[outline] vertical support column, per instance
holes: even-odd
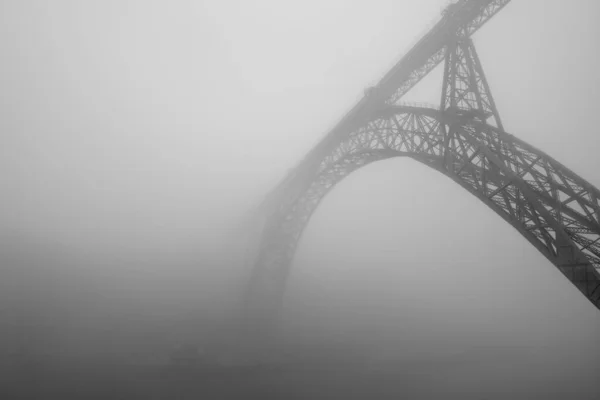
[[[444,111],[455,108],[457,106],[456,101],[456,73],[457,75],[456,57],[458,37],[454,37],[447,41],[446,48],[444,66],[444,72],[440,104],[440,110]]]
[[[481,64],[475,50],[474,45],[467,33],[459,30],[456,35],[448,39],[446,46],[446,52],[442,90],[440,104],[440,109],[447,119],[443,127],[445,137],[443,165],[446,170],[449,163],[449,154],[456,131],[456,124],[463,124],[470,119],[475,119],[488,124],[488,119],[493,118],[493,122],[501,129],[503,129],[501,121]],[[498,138],[490,137],[494,151],[500,154],[505,152]]]
[[[456,107],[454,95],[455,91],[455,73],[456,75],[454,58],[456,50],[456,40],[451,40],[446,44],[444,66],[444,71],[440,103],[440,110],[443,114],[450,109],[454,109]],[[448,168],[448,155],[453,126],[450,120],[446,120],[441,125],[442,133],[444,137],[444,144],[443,148],[444,152],[442,160],[444,170]]]
[[[487,100],[489,108],[492,113],[498,128],[504,131],[504,130],[498,110],[493,97],[479,58],[477,52],[473,43],[469,37],[468,41],[469,43],[468,48],[472,58],[475,71],[476,71],[479,76],[482,87],[480,93],[483,92],[487,96]]]
[[[478,84],[478,78],[481,79],[478,75],[475,69],[474,64],[474,58],[470,51],[471,50],[472,42],[470,38],[466,37],[461,40],[459,45],[465,60],[467,73],[468,77],[469,93],[473,94],[475,98],[476,106],[475,108],[479,110],[485,110],[486,108],[483,101],[483,94],[479,85]]]
[[[448,40],[446,54],[444,75],[440,107],[441,111],[450,111],[463,113],[470,112],[476,117],[485,122],[488,118],[493,117],[499,128],[503,129],[498,112],[473,43],[470,38],[463,33],[460,33]]]

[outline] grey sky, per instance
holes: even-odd
[[[59,241],[74,247],[130,248],[136,250],[221,249],[242,217],[362,95],[364,89],[376,82],[441,12],[445,0],[300,1],[265,0],[245,1],[22,1],[13,0],[0,4],[0,101],[0,185],[2,192],[0,230]],[[451,333],[491,331],[500,337],[546,338],[548,342],[574,340],[584,349],[596,342],[600,331],[599,313],[540,255],[510,227],[450,181],[408,160],[394,160],[368,167],[345,181],[322,203],[300,246],[289,295],[291,305],[321,298],[319,314],[344,304],[336,315],[364,313],[373,319],[376,311],[392,307],[399,318],[410,309],[421,331],[442,327]],[[597,72],[600,4],[596,1],[514,0],[473,38],[507,130],[559,160],[596,186],[600,185],[599,161],[595,155],[600,143],[595,115],[600,108],[600,76]],[[437,103],[439,74],[434,74],[405,99]],[[417,303],[425,312],[414,312]]]
[[[155,243],[207,240],[272,186],[362,94],[363,89],[377,80],[439,13],[444,1],[312,2],[283,2],[262,0],[254,2],[204,2],[110,1],[99,3],[71,1],[44,2],[40,1],[4,2],[2,7],[3,167],[1,172],[6,192],[1,215],[6,227],[42,231],[73,241],[99,237],[119,241],[133,237]],[[592,0],[566,4],[556,1],[514,1],[476,36],[479,51],[507,129],[549,153],[594,183],[598,165],[594,157],[582,157],[582,142],[590,149],[598,142],[589,117],[600,101],[593,57],[598,31],[593,18],[598,7]],[[415,99],[437,102],[435,87]]]

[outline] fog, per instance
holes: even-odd
[[[100,2],[16,0],[0,2],[0,138],[0,260],[3,335],[1,352],[6,355],[25,342],[45,352],[112,354],[147,359],[165,357],[171,347],[191,340],[208,347],[237,305],[248,272],[241,260],[245,223],[266,194],[434,22],[447,2],[442,0],[301,1],[261,0],[197,1],[113,0]],[[597,387],[600,326],[600,314],[540,253],[488,208],[444,176],[411,160],[394,159],[367,166],[341,182],[320,205],[303,235],[295,259],[282,314],[290,341],[322,340],[363,349],[373,358],[434,360],[476,353],[465,375],[482,366],[481,380],[553,383],[568,392]],[[473,37],[506,130],[552,156],[596,186],[600,186],[599,139],[594,114],[600,107],[600,76],[597,72],[600,5],[594,0],[561,1],[514,0]],[[437,69],[404,98],[438,104],[442,72]],[[488,367],[499,354],[511,354],[512,373]]]

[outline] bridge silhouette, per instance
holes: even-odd
[[[555,266],[593,305],[600,309],[600,190],[549,155],[514,136],[505,130],[472,38],[473,34],[508,4],[511,0],[460,0],[449,5],[443,12],[442,17],[375,86],[367,89],[363,97],[287,175],[267,196],[259,208],[259,241],[251,258],[252,271],[244,300],[245,314],[251,330],[266,331],[277,319],[295,251],[303,231],[320,202],[334,186],[351,173],[368,164],[393,157],[410,157],[444,174],[475,196],[511,225]],[[440,102],[438,106],[403,102],[404,96],[437,66],[444,63]]]

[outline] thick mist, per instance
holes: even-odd
[[[102,2],[13,0],[0,3],[0,138],[0,336],[0,354],[8,355],[27,347],[31,352],[81,358],[108,358],[146,363],[166,362],[173,347],[190,342],[205,348],[219,348],[230,334],[249,268],[244,263],[244,228],[263,197],[436,20],[447,2],[442,0],[302,1],[199,1],[111,0]],[[373,164],[352,174],[330,193],[311,219],[298,248],[282,314],[287,341],[293,346],[319,348],[389,362],[440,365],[444,359],[462,366],[434,371],[437,380],[459,385],[477,371],[481,387],[514,381],[517,387],[549,387],[571,393],[597,386],[600,327],[600,314],[555,268],[509,225],[447,178],[407,158]],[[514,0],[473,37],[506,130],[554,157],[597,187],[600,183],[600,165],[595,153],[600,144],[594,114],[600,107],[600,79],[597,72],[600,5],[594,0],[562,1]],[[407,101],[439,103],[442,72],[438,68],[406,96]]]

